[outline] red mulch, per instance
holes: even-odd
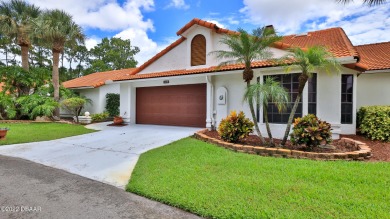
[[[371,148],[372,152],[372,157],[367,161],[383,161],[390,162],[390,142],[384,142],[376,140],[371,140],[363,136],[359,135],[341,135],[341,137],[345,137],[360,141],[364,143]]]
[[[372,157],[367,161],[385,161],[390,162],[390,143],[388,142],[374,141],[367,139],[363,136],[355,135],[343,135],[340,137],[345,137],[360,141],[366,143],[372,150]],[[355,147],[351,148],[347,148],[339,144],[339,140],[335,140],[330,144],[336,147],[335,149],[315,148],[311,151],[322,153],[333,153],[353,151],[358,150]],[[246,138],[239,141],[239,144],[255,146],[265,146],[260,143],[260,138],[256,135],[251,135]],[[307,151],[307,148],[303,146],[296,146],[292,145],[290,141],[287,141],[285,148],[295,150]],[[214,138],[221,139],[217,131],[207,131],[203,133],[210,137]],[[274,139],[275,145],[279,145],[281,141],[280,139]]]

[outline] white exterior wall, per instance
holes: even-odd
[[[91,88],[87,89],[84,89],[76,90],[76,92],[79,92],[81,96],[84,96],[92,101],[92,103],[86,105],[83,110],[82,114],[86,111],[90,112],[90,114],[92,114],[99,113],[98,108],[100,96],[99,88]]]
[[[161,57],[150,65],[148,66],[139,73],[138,74],[148,73],[155,72],[159,72],[171,70],[176,69],[176,70],[181,69],[185,69],[187,65],[186,62],[186,45],[188,40],[186,40],[180,44],[168,52],[168,53]]]
[[[209,74],[209,84],[206,79],[206,75],[193,75],[139,80],[131,82],[123,82],[120,84],[121,90],[121,116],[126,112],[126,117],[127,122],[135,123],[136,114],[136,87],[142,87],[165,86],[187,84],[208,83],[208,97],[212,95],[212,99],[206,101],[210,104],[206,112],[213,115],[211,119],[214,123],[215,127],[217,127],[222,118],[226,116],[226,110],[228,113],[233,110],[243,111],[249,119],[251,116],[248,104],[244,101],[243,97],[246,86],[243,80],[241,71],[233,71],[227,72],[222,75],[213,75]],[[317,74],[317,116],[321,119],[326,121],[332,124],[335,133],[346,134],[354,134],[356,131],[356,91],[358,90],[356,72],[343,68],[343,72],[338,74],[331,75],[321,72]],[[354,87],[353,124],[341,124],[341,74],[354,74]],[[262,77],[266,75],[285,74],[281,68],[275,68],[273,69],[255,69],[252,83],[256,83],[256,79],[260,76],[262,82]],[[223,109],[218,103],[218,95],[217,90],[221,87],[227,88],[227,100],[226,109]],[[286,127],[286,124],[271,124],[272,134],[277,138],[282,138]],[[303,92],[303,115],[307,115],[308,97],[308,90],[306,86]],[[263,123],[262,109],[260,109],[260,120],[259,125],[262,132],[266,137],[266,129]],[[211,118],[205,118],[205,128],[206,126],[206,119],[209,123]],[[169,80],[169,84],[164,84],[163,80]],[[295,70],[290,73],[300,73]]]
[[[121,116],[126,112],[125,121],[135,123],[136,114],[136,88],[141,87],[164,86],[186,84],[207,83],[207,117],[213,116],[210,118],[205,118],[205,127],[210,127],[210,120],[215,127],[231,110],[243,111],[249,119],[251,116],[248,104],[244,102],[243,97],[246,86],[242,78],[242,70],[238,71],[226,72],[216,75],[210,74],[169,77],[120,82],[121,102]],[[342,73],[331,75],[321,72],[317,74],[317,116],[321,119],[331,123],[334,129],[333,132],[337,134],[354,134],[356,131],[356,117],[357,91],[360,90],[357,77],[357,72],[350,70],[346,68],[342,68]],[[223,36],[209,29],[196,25],[194,25],[183,34],[187,39],[142,71],[141,73],[158,72],[162,71],[180,69],[203,68],[217,65],[224,60],[217,60],[215,56],[208,54],[212,51],[221,50],[227,50],[226,45],[221,44],[220,41]],[[353,124],[341,124],[341,74],[354,74],[353,118]],[[198,34],[202,34],[206,39],[206,65],[200,66],[190,66],[191,60],[191,40]],[[283,68],[277,67],[276,68],[258,69],[254,69],[254,78],[252,83],[256,83],[256,79],[265,75],[280,74],[285,74]],[[271,124],[272,134],[277,138],[282,138],[287,124]],[[227,88],[227,105],[225,106],[218,104],[218,91],[222,91],[221,87]],[[306,86],[303,92],[303,115],[308,114],[308,88]],[[274,58],[278,58],[287,54],[288,52],[278,49],[270,48]],[[259,125],[262,132],[266,137],[266,129],[263,120],[262,109],[260,109],[260,121]],[[289,73],[299,73],[298,68]],[[163,80],[169,80],[169,84],[164,84]]]
[[[99,100],[98,104],[93,107],[97,107],[96,108],[95,110],[99,113],[103,112],[105,111],[106,103],[106,94],[109,93],[114,93],[119,94],[120,92],[120,86],[117,84],[109,84],[99,87]]]
[[[321,119],[331,123],[334,128],[334,133],[347,134],[355,134],[356,130],[356,99],[357,81],[356,72],[343,68],[343,72],[338,74],[329,75],[323,72],[317,74],[317,116]],[[242,100],[246,86],[242,78],[242,73],[237,70],[237,74],[213,76],[214,88],[216,90],[220,87],[224,87],[228,90],[227,101],[228,113],[232,110],[243,111],[249,119],[251,116],[248,104]],[[354,74],[354,87],[353,124],[341,124],[341,74]],[[276,138],[282,138],[286,128],[286,124],[270,124],[273,136]],[[257,77],[262,77],[266,75],[279,74],[285,74],[283,70],[265,71],[259,69],[255,69],[252,83],[256,83]],[[306,85],[303,94],[303,115],[307,115],[308,97],[308,89]],[[260,120],[259,124],[262,134],[266,135],[266,128],[263,120],[262,109],[260,109]],[[215,119],[217,123],[216,127],[223,117],[216,112]],[[218,108],[217,99],[217,93],[214,96],[214,109]],[[299,73],[299,71],[293,71],[290,73]]]
[[[80,93],[80,95],[84,96],[92,100],[92,104],[86,104],[82,112],[83,114],[86,110],[92,114],[105,112],[106,100],[106,94],[109,93],[120,93],[120,88],[119,84],[109,84],[96,88],[83,89],[75,90]]]
[[[390,105],[390,72],[385,72],[383,73],[364,73],[358,76],[357,81],[358,86],[357,95],[357,109],[363,106],[382,105]]]

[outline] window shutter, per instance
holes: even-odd
[[[204,36],[199,34],[192,39],[191,44],[191,66],[204,65],[206,64],[206,40]]]

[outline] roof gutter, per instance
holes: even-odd
[[[341,57],[336,59],[341,63],[339,64],[349,64],[356,63],[358,62],[358,58],[353,56],[348,56],[346,57]]]
[[[87,89],[96,88],[92,86],[85,86],[83,87],[71,87],[67,89],[71,89],[78,90],[81,89]]]
[[[108,80],[104,83],[109,84],[117,84],[133,82],[139,82],[155,80],[160,80],[163,78],[169,80],[169,79],[187,77],[185,78],[192,77],[199,77],[210,76],[227,75],[240,73],[242,72],[241,68],[240,70],[236,70],[220,72],[201,73],[195,74],[180,75],[166,76],[149,78],[139,79],[121,80],[118,81]]]
[[[390,69],[383,69],[379,70],[371,70],[362,72],[365,74],[368,73],[368,74],[381,73],[390,73]]]
[[[145,78],[125,80],[120,80],[116,81],[110,80],[105,81],[106,84],[116,84],[134,82],[140,82],[154,80],[160,80],[163,78],[169,80],[167,79],[186,77],[186,78],[191,77],[217,76],[224,75],[237,74],[242,73],[243,69],[235,69],[237,70],[232,70],[216,72],[200,73],[194,74],[174,75],[168,76],[164,76],[149,78]],[[254,69],[261,69],[262,74],[263,73],[273,73],[277,71],[279,71],[278,72],[283,70],[283,67],[279,66],[274,66],[276,67],[271,67],[261,68],[263,67],[253,68]],[[295,72],[295,68],[291,71]]]

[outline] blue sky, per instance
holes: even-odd
[[[162,49],[177,39],[176,32],[183,26],[195,17],[216,23],[225,28],[235,30],[239,27],[249,30],[266,25],[272,24],[281,35],[306,32],[338,26],[342,27],[355,45],[378,42],[390,41],[390,3],[373,7],[363,6],[361,0],[357,0],[347,5],[340,4],[333,0],[232,0],[228,1],[206,0],[63,0],[59,1],[47,0],[27,0],[43,8],[58,8],[66,11],[73,15],[75,21],[83,27],[88,37],[86,44],[88,48],[96,45],[104,37],[119,37],[132,40],[133,45],[140,47],[141,52],[135,57],[141,64]]]

